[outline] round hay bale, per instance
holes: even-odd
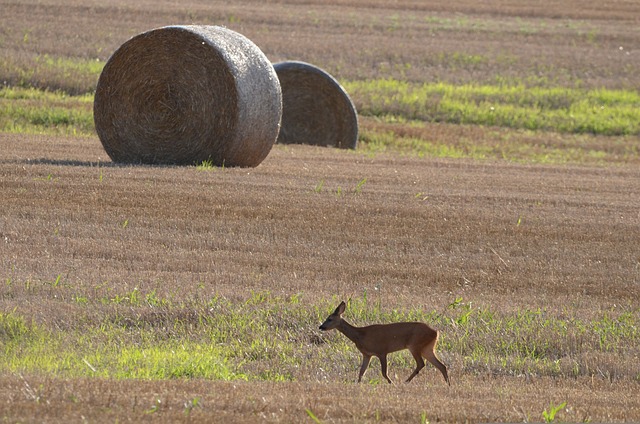
[[[342,86],[329,74],[325,71],[308,63],[296,61],[287,61],[274,64],[274,68],[279,79],[282,91],[283,111],[281,129],[276,142],[286,144],[295,143],[356,149],[358,133],[357,112],[350,98]]]
[[[215,165],[252,167],[260,164],[270,151],[277,138],[282,113],[281,92],[278,79],[271,64],[259,48],[247,38],[226,28],[214,26],[169,26],[152,30],[133,37],[116,50],[106,64],[99,78],[94,101],[94,118],[96,130],[105,150],[114,162],[156,164],[175,164],[186,165],[210,161]]]

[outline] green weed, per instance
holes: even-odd
[[[314,192],[319,193],[321,193],[324,186],[324,180],[321,180],[314,188]]]
[[[204,160],[199,164],[196,167],[197,170],[202,171],[211,171],[215,169],[216,168],[212,160],[208,159],[210,160]]]
[[[362,190],[368,179],[364,178],[363,179],[359,181],[356,185],[354,189],[354,193],[356,194],[360,194]]]
[[[428,421],[427,413],[426,412],[422,412],[420,416],[420,423],[423,424],[429,424],[429,419]]]
[[[305,410],[310,419],[315,423],[320,424],[323,422],[308,408],[305,409]]]
[[[154,403],[150,408],[145,411],[146,414],[152,414],[157,412],[160,410],[162,403],[161,399],[157,398]]]
[[[553,403],[550,403],[548,412],[546,408],[542,414],[544,422],[548,423],[553,422],[554,422],[557,414],[560,411],[566,406],[566,401],[558,405],[554,405]]]
[[[196,408],[200,406],[200,397],[196,397],[184,403],[184,411],[185,415],[190,415],[191,412]]]
[[[17,315],[13,312],[5,313],[0,312],[0,341],[7,343],[14,341],[18,341],[32,331],[34,329],[25,321],[24,317]]]

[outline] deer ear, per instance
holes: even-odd
[[[346,308],[346,305],[344,301],[342,301],[338,307],[336,309],[334,313],[338,315],[342,315],[344,312]]]

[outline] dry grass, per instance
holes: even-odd
[[[279,148],[258,169],[197,172],[192,168],[113,167],[95,139],[24,139],[15,135],[3,135],[4,155],[3,169],[4,209],[3,237],[12,254],[3,257],[10,277],[19,281],[30,279],[53,280],[59,274],[83,282],[117,281],[130,287],[159,279],[185,285],[185,296],[197,283],[214,284],[221,295],[234,296],[237,285],[251,291],[267,287],[277,292],[355,295],[381,284],[388,292],[384,300],[403,303],[418,290],[430,288],[428,304],[444,304],[455,292],[496,302],[508,294],[533,294],[510,300],[513,307],[562,306],[577,296],[589,295],[603,302],[632,301],[637,294],[638,171],[635,167],[599,168],[532,166],[501,163],[416,159],[382,155],[374,158],[311,148]],[[216,266],[217,261],[234,261],[233,269]],[[364,178],[366,183],[357,195],[354,189]]]
[[[585,398],[590,398],[589,404],[571,407],[557,416],[563,421],[584,422],[591,420],[612,422],[624,421],[639,414],[637,401],[634,395],[638,385],[625,383],[614,385],[596,380],[562,381],[543,379],[533,382],[526,382],[520,379],[490,378],[463,378],[450,388],[443,385],[383,386],[326,383],[320,384],[296,383],[280,384],[261,382],[164,381],[160,382],[124,381],[115,385],[109,381],[90,379],[63,380],[37,377],[6,377],[0,379],[0,397],[6,400],[2,410],[10,417],[26,417],[25,410],[34,421],[45,421],[55,416],[57,421],[182,422],[311,422],[307,410],[323,422],[421,422],[422,417],[431,422],[519,422],[542,421],[542,412],[558,398],[565,399],[569,405],[575,405]],[[196,398],[196,407],[190,408]]]
[[[9,419],[55,417],[61,419],[177,420],[298,421],[309,418],[306,409],[325,422],[418,421],[423,414],[431,421],[507,421],[540,420],[544,410],[567,401],[559,416],[564,420],[626,421],[640,418],[639,401],[632,395],[638,388],[636,336],[621,336],[613,347],[590,350],[590,333],[563,341],[539,335],[538,339],[559,353],[559,374],[521,370],[516,363],[473,359],[475,349],[500,344],[500,334],[469,335],[448,306],[457,296],[480,309],[471,319],[488,319],[483,310],[507,316],[541,309],[549,319],[582,322],[629,314],[637,321],[640,174],[632,167],[601,168],[517,165],[504,163],[404,158],[392,155],[365,156],[331,149],[303,146],[277,146],[261,166],[251,170],[113,166],[95,139],[47,138],[2,135],[3,155],[0,166],[3,207],[0,250],[3,286],[0,297],[0,310],[26,317],[49,332],[85,332],[111,321],[130,329],[125,341],[154,330],[158,337],[208,344],[207,327],[197,327],[209,299],[221,297],[240,308],[257,293],[299,297],[301,311],[308,307],[310,316],[291,323],[275,323],[274,338],[294,337],[300,352],[289,354],[301,361],[294,368],[270,357],[245,369],[292,373],[294,382],[220,382],[200,379],[155,381],[66,378],[61,374],[3,373],[4,416]],[[337,298],[361,299],[365,293],[385,311],[437,311],[445,339],[439,352],[452,369],[453,386],[449,390],[431,369],[409,386],[377,386],[376,363],[366,376],[373,384],[353,385],[359,358],[337,334],[320,344],[315,328]],[[131,293],[134,289],[187,306],[159,310],[129,303],[101,305],[101,299]],[[401,357],[390,364],[394,380],[408,374],[412,364]],[[174,323],[194,323],[190,330],[158,331]],[[571,378],[573,360],[592,371]],[[349,319],[360,325],[370,321],[350,314]],[[516,342],[518,336],[505,333],[502,342]]]
[[[45,57],[100,60],[105,61],[115,49],[131,37],[155,27],[178,24],[224,25],[243,34],[256,43],[273,62],[285,60],[302,60],[321,67],[339,79],[392,78],[421,82],[442,81],[454,83],[494,83],[498,81],[522,81],[530,84],[634,89],[640,85],[640,54],[634,49],[638,44],[637,24],[638,4],[628,1],[604,6],[597,0],[561,2],[546,0],[535,5],[519,2],[497,0],[480,4],[473,1],[450,2],[440,0],[426,4],[420,1],[385,3],[360,0],[334,1],[330,4],[307,2],[265,2],[254,0],[235,2],[192,0],[185,4],[141,2],[135,3],[121,0],[102,4],[74,1],[57,4],[44,4],[36,2],[12,2],[4,5],[0,25],[4,30],[2,42],[3,53],[0,74],[9,84],[23,83],[75,92],[93,91],[96,76],[86,74],[71,66],[60,66],[54,71],[47,67]]]
[[[0,134],[0,348],[4,353],[0,375],[0,415],[4,421],[302,422],[316,418],[323,422],[431,422],[541,421],[544,413],[563,403],[557,421],[640,421],[638,331],[640,287],[640,181],[636,137],[573,136],[472,126],[394,122],[365,118],[363,135],[389,134],[401,148],[348,152],[308,146],[277,146],[256,169],[120,166],[110,162],[98,139]],[[531,4],[506,0],[449,2],[336,0],[331,2],[243,1],[135,2],[3,2],[0,73],[2,82],[79,93],[93,92],[101,64],[127,39],[148,29],[175,24],[225,25],[253,40],[272,61],[303,60],[321,67],[342,81],[393,77],[405,81],[636,89],[640,83],[636,2],[552,1]],[[381,385],[375,360],[362,385],[354,384],[360,357],[341,334],[320,335],[317,326],[341,298],[354,300],[345,317],[356,325],[409,318],[428,321],[443,332],[438,354],[451,369],[452,387],[447,387],[432,366],[409,385]],[[222,352],[229,360],[230,382],[207,374],[135,377],[154,368],[141,360],[123,366],[107,362],[112,351],[154,352],[167,356],[182,351],[204,367],[218,360],[210,352]],[[410,143],[413,138],[426,139],[431,135],[451,148],[472,150],[498,144],[482,161],[433,158]],[[390,375],[396,382],[411,372],[411,358],[398,353],[391,358]],[[551,151],[579,165],[531,165],[531,158]],[[42,353],[52,364],[18,362]],[[514,138],[532,150],[509,153]],[[525,163],[503,162],[500,151]],[[589,151],[606,153],[590,160]]]

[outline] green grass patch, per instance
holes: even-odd
[[[429,124],[422,121],[408,121],[390,116],[375,118],[375,122],[363,125],[360,130],[359,150],[373,156],[386,152],[394,152],[409,156],[424,157],[459,158],[469,158],[479,160],[496,159],[522,163],[557,164],[577,163],[582,164],[607,165],[637,161],[640,146],[635,136],[596,136],[589,134],[564,134],[526,130],[466,126],[462,128],[447,124]]]
[[[114,293],[105,286],[88,290],[67,284],[39,286],[29,283],[29,295],[34,296],[43,291],[67,300],[67,310],[73,310],[64,329],[56,322],[33,323],[17,310],[0,315],[0,372],[39,374],[67,377],[92,376],[116,379],[155,379],[200,378],[219,380],[258,380],[279,381],[315,379],[319,368],[334,379],[354,380],[360,355],[352,342],[338,332],[321,333],[317,328],[340,301],[336,298],[306,303],[301,296],[282,297],[261,291],[244,300],[201,296],[191,299],[181,299],[178,293],[161,299],[155,291],[145,292],[135,289],[126,293]],[[635,307],[619,307],[588,319],[579,318],[569,311],[525,310],[503,312],[484,306],[475,306],[456,296],[444,310],[400,309],[385,307],[365,294],[350,300],[344,318],[355,325],[404,321],[424,321],[441,330],[440,356],[459,373],[482,373],[570,377],[595,376],[611,379],[636,379],[640,377],[639,365],[632,360],[640,354],[640,311]],[[405,352],[390,356],[390,366],[400,375],[413,367],[413,358]],[[377,370],[367,374],[371,384],[381,383]]]
[[[93,95],[70,96],[63,92],[54,92],[39,90],[32,88],[5,88],[0,89],[0,131],[12,133],[31,133],[77,135],[85,136],[95,134],[92,109],[93,101]]]
[[[455,145],[441,140],[431,139],[431,140],[418,137],[408,137],[396,134],[392,131],[379,131],[363,128],[359,136],[362,150],[372,154],[390,151],[398,151],[408,155],[414,155],[420,157],[472,158],[475,159],[485,159],[491,156],[495,156],[494,147],[488,146],[468,140],[460,139]]]
[[[105,62],[95,59],[86,59],[66,57],[53,57],[45,54],[36,57],[35,62],[41,67],[46,68],[61,75],[66,78],[72,78],[80,74],[95,76],[99,76],[104,66]]]
[[[73,95],[85,94],[94,92],[100,74],[106,62],[94,59],[44,55],[37,54],[32,56],[9,56],[0,63],[0,76],[7,85],[15,87],[28,88],[35,88],[43,90],[60,91]]]
[[[529,87],[524,84],[487,86],[435,84],[414,84],[395,80],[347,81],[345,86],[356,102],[360,114],[379,123],[360,127],[360,150],[366,153],[395,152],[421,157],[434,157],[508,160],[516,162],[557,164],[568,163],[606,164],[636,161],[638,154],[637,138],[640,133],[640,93],[621,90],[587,90],[560,88]],[[6,87],[0,89],[0,131],[14,133],[95,136],[92,94],[70,95],[64,91],[51,91],[32,88]],[[433,136],[427,127],[433,123],[456,124],[477,128],[463,133],[437,131]],[[46,59],[63,67],[85,66],[59,59]],[[198,163],[198,170],[211,170],[210,162]]]
[[[523,84],[477,85],[455,85],[444,83],[432,83],[418,84],[390,79],[361,81],[347,81],[343,83],[357,105],[359,113],[366,116],[392,116],[410,120],[505,127],[520,129],[553,131],[563,133],[585,133],[605,135],[637,135],[640,131],[640,95],[637,91],[596,89],[585,90],[576,88],[528,87]]]

